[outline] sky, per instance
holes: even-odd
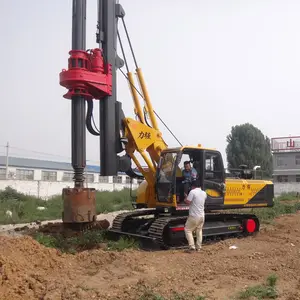
[[[182,144],[197,145],[219,149],[225,160],[226,137],[230,132],[232,126],[250,122],[269,137],[299,135],[300,81],[300,0],[294,0],[160,0],[120,0],[126,14],[125,18],[136,56],[145,78],[154,109],[171,129]],[[1,44],[0,53],[2,69],[0,76],[1,81],[0,156],[5,150],[3,146],[9,141],[11,155],[30,157],[34,156],[46,159],[68,160],[71,155],[71,102],[62,97],[66,90],[59,85],[59,72],[67,66],[68,52],[71,46],[72,0],[0,0],[0,28]],[[97,0],[87,0],[87,48],[97,47],[95,37],[97,17]],[[133,104],[126,80],[118,73],[118,100],[122,102],[126,117],[133,117]],[[87,133],[87,163],[99,163],[99,138]],[[160,123],[164,139],[170,147],[179,145]],[[95,106],[95,120],[98,125],[98,102]],[[128,44],[125,53],[130,54]],[[132,71],[135,67],[130,59]],[[121,30],[124,42],[125,36]]]

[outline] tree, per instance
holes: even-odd
[[[231,132],[226,139],[228,144],[226,148],[227,160],[228,164],[228,168],[239,168],[240,165],[244,164],[251,168],[257,165],[261,166],[261,168],[268,176],[272,176],[272,155],[271,150],[270,139],[266,136],[256,127],[249,123],[238,125],[231,127]]]

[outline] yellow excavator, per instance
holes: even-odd
[[[74,188],[63,189],[64,207],[63,222],[74,224],[91,224],[96,221],[95,189],[84,188],[85,148],[85,123],[89,132],[100,137],[100,171],[102,176],[115,176],[121,171],[131,177],[142,181],[139,185],[133,205],[135,210],[117,215],[109,231],[115,234],[151,240],[163,248],[181,247],[187,245],[184,234],[184,225],[188,215],[188,206],[184,204],[183,197],[185,188],[190,189],[182,173],[183,165],[191,165],[197,174],[197,179],[208,195],[205,206],[206,216],[203,233],[204,240],[233,236],[247,236],[259,231],[260,223],[254,214],[229,213],[224,210],[251,208],[270,207],[274,205],[274,187],[271,181],[253,179],[252,172],[241,168],[238,178],[226,178],[222,156],[219,151],[204,147],[200,144],[189,146],[180,145],[176,148],[169,148],[163,138],[158,125],[158,119],[163,122],[152,106],[142,72],[138,65],[129,36],[125,21],[125,10],[116,0],[98,0],[98,19],[96,39],[99,47],[92,50],[85,50],[85,16],[86,0],[73,0],[73,36],[68,68],[60,73],[60,84],[69,90],[64,97],[72,100],[72,163],[74,170]],[[116,100],[116,70],[120,70],[128,82],[133,99],[135,118],[128,118],[124,115],[121,103]],[[134,61],[140,89],[135,84],[133,74],[130,72],[118,26],[122,22]],[[100,100],[100,129],[98,132],[93,126],[93,100]],[[123,55],[123,60],[117,54],[117,40]],[[146,166],[142,166],[136,154],[141,156]],[[86,120],[84,117],[86,101],[88,105]],[[133,161],[139,171],[137,172],[132,166]],[[139,102],[142,97],[144,105]],[[121,70],[125,65],[126,71]]]

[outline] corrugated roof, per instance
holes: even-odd
[[[71,163],[63,162],[59,162],[44,160],[16,157],[9,157],[9,166],[14,167],[18,167],[36,169],[60,170],[65,171],[72,171],[73,169]],[[96,173],[100,173],[100,166],[88,165],[86,166],[86,170],[87,172]],[[6,157],[4,156],[0,156],[0,166],[6,166]]]

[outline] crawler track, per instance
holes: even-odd
[[[113,221],[112,228],[108,231],[116,236],[128,236],[140,240],[143,244],[145,241],[148,247],[151,245],[164,249],[180,249],[188,247],[184,231],[184,225],[188,216],[157,215],[155,210],[146,210],[119,214]],[[255,215],[247,214],[232,214],[220,213],[218,214],[206,214],[205,224],[203,230],[203,243],[210,243],[217,240],[236,237],[243,237],[254,234],[259,231],[259,220]]]

